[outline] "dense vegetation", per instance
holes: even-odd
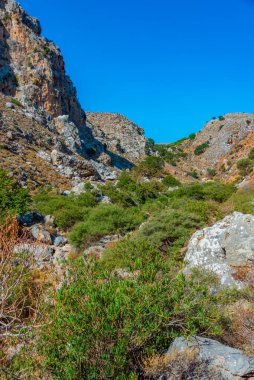
[[[40,307],[41,328],[37,337],[32,344],[25,345],[9,366],[10,374],[28,373],[26,378],[49,373],[56,379],[120,379],[141,379],[146,359],[165,352],[174,338],[179,335],[203,334],[207,336],[218,336],[230,327],[230,317],[224,306],[238,298],[238,292],[225,290],[211,293],[210,288],[217,285],[216,276],[195,270],[188,279],[181,272],[184,255],[183,249],[194,231],[221,218],[234,209],[245,212],[253,212],[253,193],[236,193],[236,187],[216,182],[182,184],[171,175],[163,172],[163,163],[159,157],[146,160],[131,171],[122,173],[117,182],[99,186],[86,185],[83,194],[64,196],[51,189],[41,189],[33,198],[32,208],[44,214],[55,215],[58,227],[65,231],[80,252],[79,257],[68,262],[68,277],[57,292],[48,292]],[[124,238],[107,248],[101,260],[82,256],[84,249],[98,241],[102,236],[118,234]],[[11,206],[10,211],[22,212],[27,209],[29,197],[27,191],[17,207]],[[3,193],[9,188],[9,177],[3,174],[1,186]],[[99,202],[106,195],[112,200],[108,205]]]

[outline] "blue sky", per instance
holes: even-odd
[[[39,18],[43,28],[43,35],[54,41],[61,49],[65,59],[67,71],[76,85],[80,102],[86,111],[104,111],[122,113],[144,128],[147,136],[159,142],[173,141],[201,129],[206,121],[215,116],[230,112],[247,112],[254,113],[254,0],[214,0],[210,1],[198,0],[130,0],[126,1],[112,0],[20,0],[21,5],[31,14]]]

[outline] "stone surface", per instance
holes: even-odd
[[[61,236],[58,236],[54,238],[54,246],[58,247],[61,246],[65,246],[63,245],[67,244],[68,240],[65,238]]]
[[[240,282],[236,280],[236,276],[238,268],[253,268],[254,264],[254,216],[236,212],[226,217],[221,221],[212,226],[196,232],[192,237],[189,243],[187,253],[185,257],[187,265],[184,271],[187,274],[191,268],[198,267],[213,271],[218,275],[223,286],[230,285],[242,286]]]
[[[214,340],[196,336],[188,340],[182,337],[176,338],[170,347],[167,354],[169,357],[173,354],[182,353],[186,353],[192,351],[196,354],[196,358],[206,363],[209,369],[215,374],[215,378],[226,380],[249,379],[254,379],[254,358],[244,355],[242,351],[224,345]],[[171,378],[169,377],[164,377],[164,379]]]
[[[17,254],[23,253],[27,253],[33,256],[37,264],[40,264],[44,262],[48,262],[52,260],[54,253],[54,249],[51,247],[47,245],[39,244],[34,244],[26,243],[24,244],[17,244],[14,248],[14,253]]]
[[[43,225],[39,224],[35,224],[37,225],[33,225],[30,230],[32,235],[37,241],[47,244],[52,244],[52,238],[50,234]]]
[[[107,146],[108,150],[116,154],[124,157],[131,162],[138,162],[142,156],[146,156],[147,154],[151,154],[151,150],[147,140],[144,135],[144,130],[120,114],[92,112],[94,113],[87,113],[87,120],[92,126],[92,128],[97,139]],[[112,161],[114,162],[114,157],[112,154]]]

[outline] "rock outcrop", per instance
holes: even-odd
[[[90,124],[96,138],[102,143],[106,145],[107,150],[119,156],[119,155],[134,163],[139,161],[141,157],[151,154],[151,149],[147,140],[144,134],[144,130],[120,114],[109,113],[89,112],[87,114],[87,120]]]
[[[214,340],[197,336],[194,336],[188,340],[182,337],[176,338],[170,347],[165,359],[165,363],[168,357],[169,366],[170,368],[170,361],[180,355],[184,357],[186,363],[190,357],[189,376],[185,377],[189,379],[193,378],[201,380],[209,379],[220,380],[229,380],[254,379],[254,358],[248,357],[241,351],[222,344]],[[165,373],[156,378],[160,380],[173,380],[177,378],[173,376],[170,370],[165,369]],[[196,359],[200,364],[200,369],[199,374],[194,374],[198,376],[192,377],[191,376]],[[179,367],[179,373],[182,371]]]
[[[240,213],[235,211],[232,215],[228,215],[221,221],[212,226],[196,232],[192,237],[189,243],[187,253],[185,257],[187,264],[184,272],[189,273],[191,269],[197,267],[212,271],[218,275],[222,286],[229,286],[234,285],[241,287],[244,282],[249,282],[253,280],[254,266],[254,216]]]
[[[87,179],[111,180],[115,179],[118,170],[129,168],[143,156],[148,153],[146,149],[147,141],[143,134],[142,129],[123,118],[125,122],[116,125],[112,119],[112,126],[109,120],[104,128],[99,129],[86,121],[86,115],[78,100],[75,87],[66,73],[64,62],[60,49],[52,42],[41,36],[41,27],[39,22],[36,18],[29,16],[15,0],[0,0],[0,79],[1,105],[0,142],[5,148],[5,157],[8,151],[23,153],[23,156],[34,156],[33,146],[35,146],[37,159],[28,160],[33,162],[40,161],[43,167],[43,162],[65,182],[69,183],[71,187]],[[29,146],[21,139],[17,139],[16,125],[23,132],[23,126],[33,124],[29,133]],[[25,184],[30,177],[30,171],[26,169],[27,164],[18,165],[26,174],[22,177]],[[110,143],[113,129],[117,137],[117,144]],[[33,132],[34,123],[41,136],[38,140]],[[18,119],[23,119],[21,123],[17,123],[17,115],[23,115]],[[33,178],[32,181],[36,187],[37,179]],[[46,179],[47,175],[43,173],[41,177]],[[122,148],[117,149],[118,145]]]

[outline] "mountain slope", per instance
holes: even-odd
[[[33,120],[41,130],[42,139],[41,143],[45,145],[43,138],[44,130],[46,136],[50,131],[52,139],[47,144],[47,149],[42,151],[41,156],[54,171],[62,176],[62,182],[66,182],[66,177],[69,185],[75,185],[87,178],[107,180],[116,178],[117,171],[123,169],[132,167],[134,162],[149,152],[146,148],[147,142],[141,129],[134,128],[132,138],[135,134],[136,147],[129,143],[128,149],[125,153],[121,151],[111,152],[107,145],[108,139],[103,135],[91,124],[86,122],[86,116],[77,98],[76,90],[70,79],[66,74],[64,62],[60,49],[52,42],[41,36],[41,29],[39,21],[35,18],[28,15],[16,1],[8,0],[0,0],[0,90],[3,96],[11,97],[1,102],[3,113],[8,112],[8,124],[0,131],[2,143],[8,145],[9,141],[6,137],[6,128],[12,129],[15,117],[11,122],[11,115],[22,114],[24,124],[30,124],[29,120]],[[122,142],[130,137],[125,124],[117,131]],[[28,148],[21,139],[20,143],[25,156],[29,156]],[[47,173],[41,172],[41,179],[47,181]],[[5,102],[12,103],[6,112]],[[70,170],[74,161],[75,170]],[[108,132],[114,127],[109,124]]]
[[[193,139],[185,139],[175,144],[168,144],[168,150],[174,154],[175,151],[183,152],[182,157],[178,157],[176,166],[169,166],[169,170],[182,180],[187,181],[193,180],[190,176],[195,173],[196,180],[207,180],[213,178],[228,182],[240,181],[245,178],[245,183],[252,183],[253,171],[242,176],[237,166],[238,161],[242,159],[246,159],[254,145],[254,114],[240,113],[230,113],[210,121],[204,127]]]

